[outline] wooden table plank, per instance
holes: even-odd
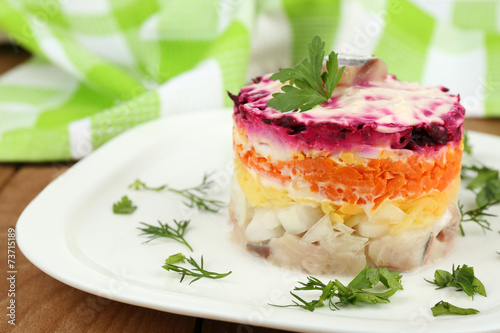
[[[488,119],[480,118],[466,118],[464,125],[464,129],[468,130],[476,131],[495,135],[500,135],[500,118],[492,118]]]
[[[233,323],[211,320],[207,319],[203,321],[203,325],[201,333],[232,333],[236,332],[241,333],[286,333],[290,331],[279,330],[275,329],[242,324]]]
[[[9,44],[0,45],[0,74],[2,74],[8,70],[25,61],[31,56],[25,51],[17,46],[14,46]]]
[[[11,164],[0,164],[0,191],[17,170],[17,165]]]

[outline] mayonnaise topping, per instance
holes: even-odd
[[[392,133],[400,131],[406,128],[423,124],[444,124],[446,116],[454,105],[459,104],[459,97],[445,92],[441,86],[423,87],[413,82],[403,82],[396,80],[394,76],[388,75],[384,81],[372,82],[367,86],[337,87],[334,92],[330,101],[321,104],[306,112],[289,112],[285,115],[293,117],[300,123],[321,122],[336,123],[343,126],[364,123],[371,123],[376,131],[383,133]],[[272,94],[280,92],[283,85],[278,81],[270,81],[266,75],[259,83],[253,84],[246,88],[247,95],[255,97],[247,102],[244,107],[249,111],[254,108],[253,112],[260,113],[267,118],[272,119],[283,117],[283,113],[266,106],[267,101],[272,98]]]

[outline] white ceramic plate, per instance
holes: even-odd
[[[291,304],[290,290],[300,281],[305,281],[306,275],[274,267],[246,252],[231,241],[229,217],[225,209],[218,213],[199,213],[182,205],[182,199],[169,192],[137,192],[127,188],[137,177],[150,185],[168,184],[182,189],[200,183],[204,173],[214,171],[216,186],[213,196],[228,202],[230,174],[232,170],[231,111],[217,110],[212,112],[194,113],[166,118],[140,126],[116,138],[77,164],[48,186],[23,212],[17,225],[19,247],[30,261],[49,275],[73,287],[107,298],[136,305],[175,313],[296,331],[325,332],[481,332],[500,330],[500,287],[498,283],[500,268],[498,218],[490,219],[494,230],[485,234],[473,225],[466,225],[467,237],[458,237],[455,250],[446,258],[434,265],[403,275],[404,290],[394,295],[390,304],[343,306],[340,311],[333,312],[323,307],[312,313],[298,308],[277,308],[268,304]],[[424,278],[432,279],[435,269],[451,269],[452,265],[466,264],[473,267],[487,289],[488,297],[476,296],[473,301],[463,293],[457,293],[450,288],[435,290]],[[232,274],[221,280],[200,280],[189,286],[189,279],[181,283],[177,274],[161,268],[167,256],[182,251],[198,260],[203,254],[206,269],[222,272],[231,270]],[[193,220],[185,236],[195,250],[192,254],[182,245],[166,239],[158,239],[146,244],[137,229],[140,221],[152,224],[187,218]],[[500,138],[471,132],[470,137],[477,158],[500,169],[500,157],[494,153],[500,145]],[[459,306],[480,309],[480,314],[473,316],[450,316],[434,318],[429,310],[440,299]],[[112,204],[124,195],[128,195],[139,208],[131,215],[113,215]],[[462,201],[472,202],[472,196],[463,194]],[[338,278],[347,284],[351,278]]]

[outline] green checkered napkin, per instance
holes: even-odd
[[[78,159],[85,156],[114,136],[138,124],[171,114],[226,107],[232,105],[225,91],[235,92],[251,78],[292,64],[301,59],[310,40],[317,34],[336,52],[374,54],[386,60],[390,71],[403,80],[419,81],[423,84],[444,84],[460,96],[470,116],[500,116],[500,73],[500,3],[493,1],[370,0],[58,0],[0,0],[0,30],[34,55],[29,61],[0,76],[0,161],[48,161]]]

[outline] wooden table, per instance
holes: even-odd
[[[16,326],[9,326],[7,314],[9,284],[7,280],[7,228],[14,227],[22,211],[37,194],[53,180],[74,164],[56,162],[39,164],[19,163],[0,163],[0,229],[2,254],[2,274],[0,291],[1,297],[0,307],[1,311],[0,332],[119,332],[186,332],[207,333],[238,332],[275,333],[284,331],[245,325],[179,315],[138,307],[109,300],[70,287],[45,274],[27,260],[17,248],[16,251],[16,266],[17,270],[15,290],[16,310]],[[0,74],[29,58],[28,53],[10,46],[2,46],[0,50]],[[464,126],[468,129],[500,135],[500,119],[467,119]]]

